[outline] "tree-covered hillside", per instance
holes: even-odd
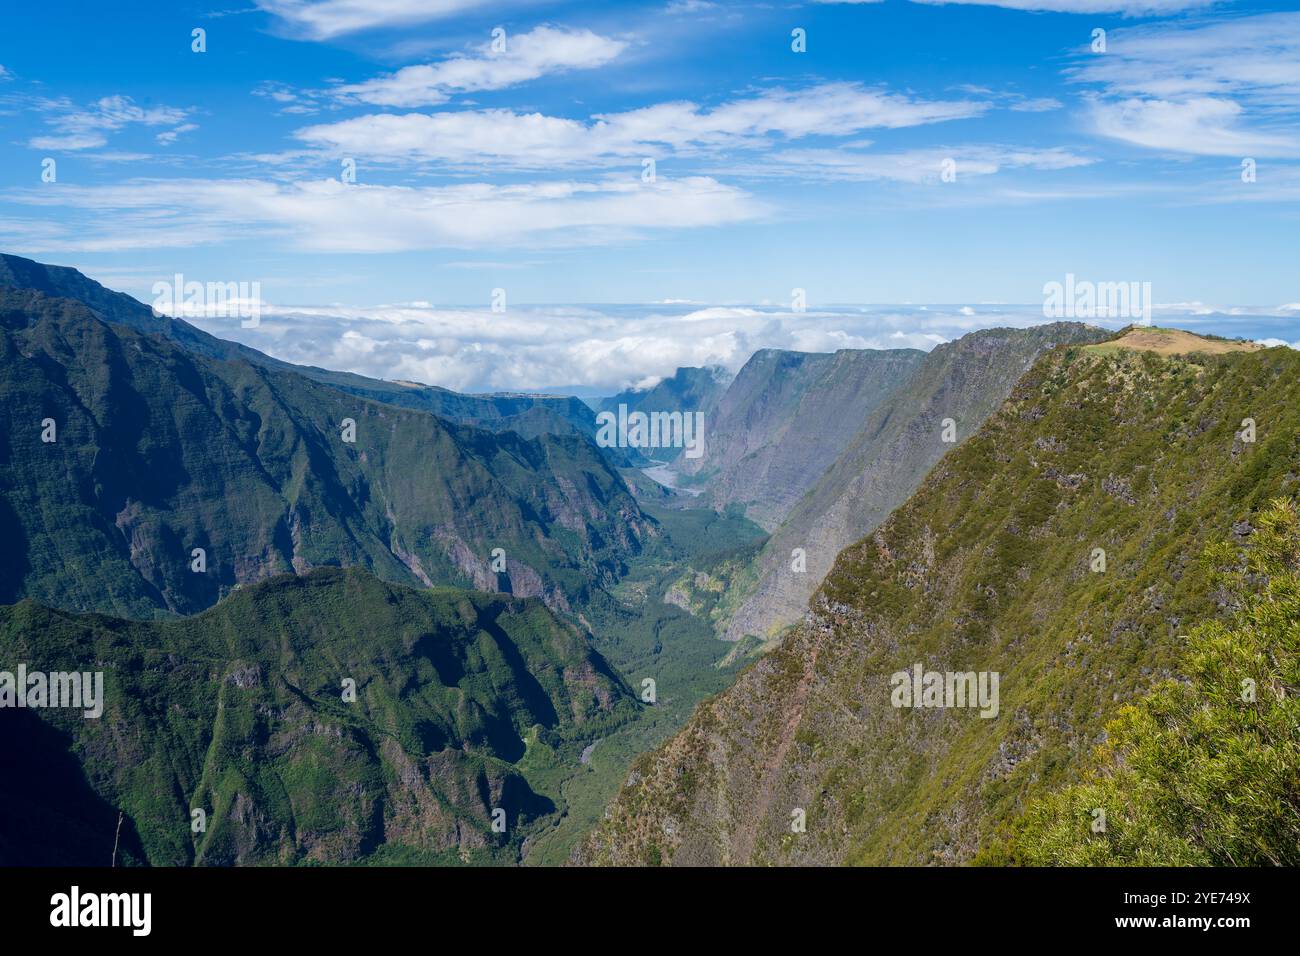
[[[30,597],[53,606],[143,617],[169,612],[190,613],[210,606],[235,585],[321,565],[363,565],[388,581],[464,585],[546,598],[556,608],[619,576],[624,559],[655,533],[616,471],[588,439],[578,436],[495,434],[347,394],[297,374],[242,360],[209,358],[158,336],[101,320],[80,302],[32,291],[0,289],[0,534],[4,539],[0,602]]]
[[[0,662],[25,662],[29,671],[103,671],[106,704],[98,720],[69,709],[0,709],[0,864],[110,863],[119,811],[125,813],[118,864],[206,864],[515,861],[528,834],[555,822],[558,794],[538,792],[535,767],[559,760],[575,764],[584,744],[633,718],[639,705],[578,629],[560,620],[540,602],[451,589],[418,590],[387,584],[360,570],[319,569],[301,576],[283,575],[244,589],[202,614],[176,621],[136,622],[56,611],[28,601],[0,609]],[[203,810],[203,830],[196,833],[194,810]],[[493,830],[493,810],[505,828]]]

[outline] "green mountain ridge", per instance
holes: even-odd
[[[1027,806],[1081,779],[1111,718],[1165,680],[1186,674],[1186,629],[1233,615],[1238,605],[1198,558],[1208,545],[1226,541],[1247,547],[1268,501],[1300,491],[1300,354],[1285,348],[1217,355],[1160,355],[1146,351],[1059,346],[1042,355],[984,427],[937,462],[918,490],[875,531],[842,552],[813,600],[809,616],[725,691],[700,707],[676,737],[635,763],[624,787],[574,861],[589,864],[960,864],[992,850]],[[916,709],[891,706],[891,675],[920,664],[927,670],[1000,673],[1000,710],[993,720],[965,708]],[[1044,827],[1072,826],[1085,842],[1091,818],[1050,816]],[[1097,548],[1105,551],[1105,571],[1097,571]],[[791,825],[801,810],[807,831]]]
[[[209,358],[246,361],[283,371],[290,371],[340,390],[384,403],[430,412],[443,418],[495,432],[514,431],[529,439],[546,434],[595,436],[595,412],[574,396],[526,393],[463,394],[438,386],[373,379],[358,374],[284,362],[248,346],[216,337],[184,321],[155,313],[153,309],[128,295],[108,289],[72,268],[45,264],[10,254],[0,254],[0,287],[37,291],[52,297],[73,299],[87,306],[97,317],[147,333],[164,335],[184,347]],[[605,452],[618,467],[639,462],[621,449],[610,449]]]
[[[238,584],[320,565],[361,564],[388,581],[453,584],[541,597],[562,608],[591,588],[617,579],[625,558],[656,532],[610,464],[585,437],[485,432],[428,414],[355,397],[286,370],[244,360],[212,358],[160,336],[102,320],[80,303],[35,291],[0,288],[0,530],[6,540],[0,602],[30,597],[58,607],[144,617],[202,610]],[[206,570],[195,574],[190,563],[195,547],[206,551]],[[491,550],[504,549],[505,573],[490,570]],[[56,424],[56,442],[42,441],[48,419]],[[345,420],[355,423],[355,442],[345,441]]]

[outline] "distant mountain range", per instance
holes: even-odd
[[[696,459],[680,458],[676,464],[681,474],[693,478],[693,484],[707,488],[707,501],[719,510],[740,505],[746,516],[770,531],[775,529],[804,494],[839,457],[872,411],[912,376],[926,354],[918,350],[842,350],[832,354],[761,349],[752,356],[712,407],[704,456]]]
[[[612,412],[617,415],[621,406],[629,412],[701,412],[707,420],[712,417],[714,407],[726,388],[731,376],[721,367],[696,368],[692,367],[677,368],[673,376],[662,379],[651,388],[627,390],[599,401],[598,410]],[[641,448],[646,458],[659,462],[673,461],[680,453],[680,448]]]

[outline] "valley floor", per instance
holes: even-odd
[[[524,862],[529,865],[558,865],[566,861],[575,846],[595,824],[625,781],[634,758],[657,747],[683,726],[701,701],[728,688],[741,666],[728,658],[735,646],[716,638],[707,607],[696,607],[693,614],[663,599],[673,584],[685,574],[712,569],[762,545],[763,530],[742,518],[720,516],[709,510],[658,507],[642,502],[642,508],[663,525],[669,540],[668,552],[639,558],[611,595],[613,599],[586,609],[594,639],[593,645],[628,681],[639,698],[646,678],[655,681],[656,703],[642,709],[637,719],[620,727],[588,749],[586,762],[576,767],[551,763],[548,755],[528,755],[521,763],[522,770],[565,811],[554,827],[534,836],[524,847]]]

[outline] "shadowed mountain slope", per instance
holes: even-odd
[[[86,719],[78,708],[0,709],[0,865],[110,864],[119,808],[125,815],[118,865],[204,865],[390,862],[515,862],[526,836],[558,814],[556,800],[536,789],[522,761],[534,746],[554,751],[575,765],[584,744],[634,716],[636,702],[576,628],[561,621],[539,602],[449,589],[419,591],[386,584],[358,569],[319,569],[299,577],[285,575],[239,591],[203,614],[177,621],[138,622],[55,611],[28,601],[0,609],[0,661],[25,661],[30,671],[103,671],[105,707],[100,719]],[[493,810],[504,811],[505,833],[492,830]],[[201,833],[191,825],[196,808],[205,814]],[[345,700],[345,681],[355,682],[355,700]]]
[[[679,472],[703,483],[710,503],[721,511],[734,504],[743,507],[746,516],[770,531],[782,521],[794,505],[840,455],[873,410],[909,379],[926,355],[918,350],[846,350],[822,354],[765,349],[755,353],[716,403],[706,423],[705,455],[697,459],[680,458],[676,464]]]

